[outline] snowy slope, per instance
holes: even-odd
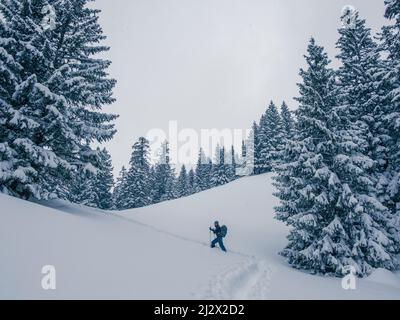
[[[47,202],[42,205],[0,195],[0,298],[68,298],[191,299],[195,298],[226,299],[275,299],[279,298],[310,299],[400,299],[400,276],[385,270],[378,270],[369,279],[357,280],[357,290],[342,290],[341,279],[327,277],[313,276],[290,268],[277,253],[286,243],[287,228],[273,218],[273,207],[277,201],[272,195],[271,176],[264,176],[244,178],[231,184],[182,199],[163,203],[150,207],[114,213],[109,213],[60,201]],[[209,235],[208,226],[216,219],[229,226],[226,248],[231,251],[226,255],[218,250],[208,248]],[[43,265],[54,265],[57,273],[57,290],[44,291],[41,287],[41,269]]]

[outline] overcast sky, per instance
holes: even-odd
[[[102,10],[100,22],[108,38],[106,42],[112,48],[106,55],[113,62],[109,72],[118,82],[115,92],[117,102],[107,110],[119,114],[116,124],[118,132],[113,140],[106,145],[112,154],[115,172],[128,163],[132,145],[139,136],[145,136],[150,129],[157,128],[167,130],[169,120],[177,120],[180,128],[192,128],[196,130],[207,128],[248,128],[265,110],[271,98],[278,104],[285,99],[292,109],[296,106],[293,97],[297,95],[298,69],[305,64],[303,57],[310,37],[314,36],[319,44],[325,46],[332,60],[336,53],[335,46],[338,36],[337,30],[340,25],[341,8],[349,4],[357,8],[375,33],[379,30],[380,26],[386,22],[383,17],[384,7],[383,0],[97,0],[95,6]]]

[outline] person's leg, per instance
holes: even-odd
[[[226,252],[226,249],[223,243],[223,241],[222,237],[219,237],[218,239],[217,237],[219,245],[222,251]]]
[[[215,238],[211,243],[211,248],[215,248],[215,247],[218,242],[218,238]]]

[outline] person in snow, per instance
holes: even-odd
[[[223,243],[223,237],[225,237],[226,233],[219,224],[218,220],[217,222],[216,220],[214,223],[214,228],[209,227],[211,228],[208,229],[214,233],[216,237],[211,243],[211,248],[215,248],[216,244],[218,243],[221,250],[225,252],[226,252],[226,249]],[[226,228],[224,225],[223,227],[226,229]]]

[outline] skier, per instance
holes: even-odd
[[[215,248],[216,244],[218,243],[221,250],[225,252],[226,252],[226,249],[223,243],[223,239],[226,235],[227,231],[227,227],[223,225],[222,227],[220,226],[218,221],[215,221],[214,224],[215,229],[210,227],[209,230],[213,232],[216,236],[216,237],[211,243],[211,248]]]

